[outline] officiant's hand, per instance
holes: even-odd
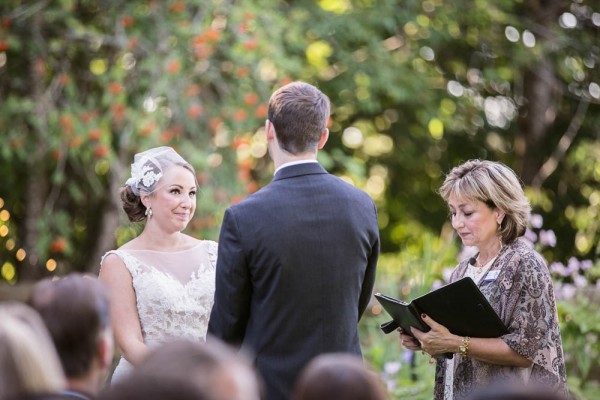
[[[401,345],[408,349],[415,351],[419,350],[421,349],[420,344],[416,338],[405,333],[402,328],[397,329],[400,334],[400,341]]]
[[[421,318],[431,329],[427,332],[423,332],[413,327],[411,330],[413,334],[419,342],[422,350],[433,356],[441,355],[445,353],[454,353],[460,344],[462,339],[459,337],[453,334],[444,326],[431,319],[426,315],[422,313]]]

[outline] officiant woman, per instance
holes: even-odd
[[[500,381],[515,381],[532,384],[541,384],[566,394],[566,375],[556,305],[551,278],[545,260],[523,238],[530,214],[530,206],[519,179],[511,169],[501,163],[483,160],[470,160],[450,171],[439,192],[449,207],[452,225],[465,246],[472,246],[478,250],[473,256],[461,261],[453,271],[450,279],[451,283],[464,277],[472,277],[510,332],[498,338],[481,338],[457,336],[427,316],[422,319],[432,328],[426,333],[412,328],[416,341],[404,332],[400,333],[401,343],[408,349],[425,351],[437,360],[434,395],[435,400],[458,400],[466,397],[479,387]],[[447,359],[442,355],[449,352],[454,354],[452,359]]]

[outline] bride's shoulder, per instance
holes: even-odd
[[[209,261],[213,268],[216,266],[217,257],[218,251],[218,243],[212,240],[202,239],[203,240],[197,239],[193,239],[196,240],[196,245],[192,248],[197,249],[198,256],[203,258],[208,256]]]
[[[188,242],[188,246],[186,247],[193,248],[203,246],[210,248],[215,247],[217,246],[217,242],[207,239],[200,239],[187,235],[186,236]]]

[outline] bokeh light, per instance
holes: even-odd
[[[48,259],[46,263],[46,269],[51,272],[52,272],[56,269],[57,265],[57,262],[53,259]]]
[[[8,281],[12,281],[15,277],[16,273],[15,267],[9,262],[5,262],[0,270],[0,273],[4,279]]]
[[[17,250],[16,255],[17,260],[20,262],[22,262],[26,257],[26,252],[25,250],[21,248],[22,249]]]
[[[9,211],[5,210],[1,210],[3,211],[0,211],[0,220],[4,222],[8,221],[10,219],[10,215]]]

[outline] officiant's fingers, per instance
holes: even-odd
[[[413,350],[417,350],[420,348],[420,344],[414,337],[404,334],[400,334],[400,341],[401,345],[409,349]]]
[[[443,325],[437,322],[425,314],[422,314],[422,320],[427,324],[428,324],[432,331],[438,332],[438,333],[443,335],[446,334],[450,333],[448,329]]]
[[[423,313],[422,315],[421,313],[421,318],[428,326],[434,330],[438,330],[435,328],[443,327],[443,326],[432,319],[427,315]]]

